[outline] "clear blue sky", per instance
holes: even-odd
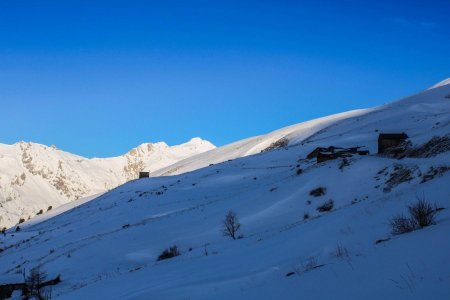
[[[418,91],[450,76],[450,1],[230,1],[63,1],[24,1],[0,0],[0,143],[12,143],[21,140],[57,145],[61,149],[89,157],[118,155],[143,142],[165,141],[170,144],[178,144],[198,135],[220,145],[310,119],[347,110],[378,105]]]

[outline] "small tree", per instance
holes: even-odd
[[[46,297],[42,294],[44,293],[43,284],[47,278],[47,274],[43,271],[41,270],[39,266],[38,266],[31,269],[28,276],[26,277],[25,282],[27,286],[29,295],[38,299],[46,299]]]
[[[222,232],[224,236],[228,236],[235,240],[237,237],[236,235],[238,230],[240,229],[241,225],[238,220],[238,218],[235,212],[231,210],[226,214],[224,221],[223,219],[223,225]]]

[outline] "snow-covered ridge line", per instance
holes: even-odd
[[[448,79],[445,79],[429,88],[430,89],[432,89],[440,87],[447,85],[449,85],[450,83],[450,78],[446,78]]]
[[[153,143],[145,143],[120,156],[108,158],[87,158],[57,149],[55,146],[49,146],[28,142],[19,142],[12,145],[0,144],[0,228],[12,226],[22,219],[24,220],[47,211],[50,207],[54,208],[70,201],[107,191],[127,181],[137,178],[139,171],[154,171],[186,158],[216,148],[209,142],[196,137],[183,144],[170,146],[163,142]]]
[[[212,150],[202,154],[193,156],[152,173],[151,176],[163,176],[174,175],[188,172],[214,164],[241,157],[257,154],[281,139],[287,139],[289,147],[301,143],[309,143],[318,135],[342,124],[353,123],[363,117],[376,120],[378,115],[383,114],[384,111],[394,109],[396,114],[402,114],[398,109],[404,106],[411,106],[420,110],[420,106],[427,105],[422,102],[424,97],[438,93],[441,88],[447,88],[450,82],[450,78],[435,85],[434,88],[426,90],[422,93],[404,98],[394,102],[371,108],[354,110],[323,117],[293,125],[277,130],[267,134],[249,138],[226,145]],[[439,107],[433,111],[439,112]],[[421,104],[411,105],[416,102]]]

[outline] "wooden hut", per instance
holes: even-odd
[[[388,149],[397,147],[398,146],[404,142],[409,137],[404,133],[380,133],[378,139],[378,153],[381,154],[386,154]]]
[[[144,178],[149,178],[150,176],[149,177],[150,172],[139,172],[139,179]]]
[[[331,146],[327,147],[318,147],[311,152],[307,155],[307,159],[311,159],[316,158],[317,162],[318,163],[339,158],[350,157],[355,154],[362,155],[368,155],[370,151],[366,150],[359,150],[363,147],[354,147],[346,148]]]

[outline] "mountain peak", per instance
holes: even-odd
[[[205,141],[199,137],[193,137],[195,138],[191,138],[188,143],[201,143]]]
[[[173,146],[173,147],[179,149],[188,149],[188,151],[196,151],[205,152],[216,148],[216,146],[210,142],[199,137],[194,137],[187,142],[179,145]]]
[[[51,206],[55,208],[60,205],[82,197],[100,193],[113,188],[137,177],[140,171],[155,171],[189,157],[216,148],[212,144],[199,138],[195,138],[184,144],[169,147],[165,142],[149,143],[144,143],[117,157],[87,159],[83,157],[60,150],[55,147],[31,142],[21,141],[12,145],[0,144],[0,228],[12,226],[18,222],[20,218],[26,219]]]

